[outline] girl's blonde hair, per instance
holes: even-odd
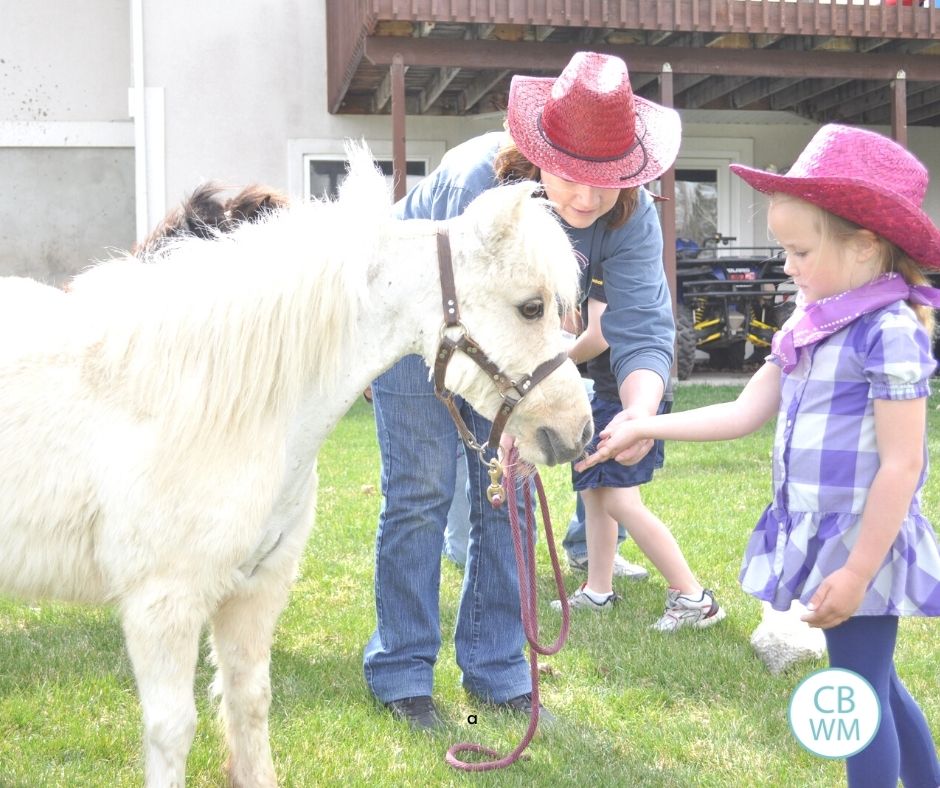
[[[909,285],[928,285],[929,281],[916,262],[897,246],[874,232],[879,248],[879,269],[881,273],[898,272]],[[846,219],[831,213],[812,203],[802,201],[811,208],[817,217],[818,224],[817,228],[824,239],[835,239],[845,243],[859,232],[867,229]],[[932,336],[934,328],[934,312],[932,307],[908,302],[915,313],[919,321]],[[773,203],[787,199],[795,200],[800,198],[780,193],[776,193],[770,196]]]
[[[540,169],[526,158],[511,139],[498,150],[494,163],[494,167],[497,179],[502,183],[520,180],[540,181]],[[638,198],[637,192],[638,186],[620,190],[617,200],[613,207],[606,215],[606,220],[611,228],[619,227],[627,221],[636,209]]]

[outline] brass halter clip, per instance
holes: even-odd
[[[488,472],[491,482],[487,489],[487,496],[491,504],[494,509],[499,508],[505,500],[505,489],[501,482],[503,473],[502,467],[497,458],[493,457],[487,464]]]

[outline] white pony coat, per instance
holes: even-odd
[[[21,597],[118,604],[144,712],[147,784],[151,786],[182,785],[195,723],[192,685],[201,628],[210,621],[230,754],[230,778],[237,785],[275,785],[267,731],[270,642],[314,517],[317,453],[325,437],[370,380],[408,352],[433,359],[441,318],[434,226],[427,222],[393,222],[385,183],[365,150],[351,150],[352,169],[339,201],[297,206],[214,239],[174,242],[146,264],[129,257],[99,264],[76,278],[68,294],[24,279],[0,279],[0,330],[9,340],[0,351],[0,590]],[[492,190],[450,223],[458,294],[465,325],[498,365],[514,376],[530,371],[562,348],[553,298],[570,305],[576,294],[577,266],[563,231],[528,185]],[[590,412],[576,369],[566,363],[520,403],[509,425],[524,456],[536,462],[572,459],[589,436]],[[448,373],[448,385],[492,418],[498,404],[495,389],[476,365],[457,357]],[[520,319],[517,306],[536,295],[546,300],[546,318],[533,322]],[[550,427],[566,454],[543,457],[537,434]]]

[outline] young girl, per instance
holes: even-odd
[[[643,439],[723,440],[749,434],[778,412],[773,458],[774,497],[758,524],[747,548],[740,577],[743,589],[783,611],[797,598],[810,609],[804,620],[825,630],[831,666],[854,670],[870,682],[880,698],[882,716],[879,731],[866,749],[846,760],[849,786],[917,786],[940,786],[940,764],[925,718],[895,672],[893,656],[899,615],[940,616],[940,554],[935,533],[921,512],[920,497],[927,466],[925,427],[928,381],[937,364],[931,356],[932,306],[940,306],[940,291],[927,287],[918,266],[940,270],[940,233],[920,207],[927,187],[927,171],[917,159],[892,140],[864,130],[829,124],[820,129],[785,177],[733,164],[731,169],[757,190],[770,194],[768,225],[787,255],[785,268],[799,290],[796,312],[774,338],[771,355],[734,402],[658,417],[620,422],[602,434],[598,451],[579,468],[622,455],[631,444]]]
[[[721,620],[726,613],[718,605],[711,591],[703,589],[693,574],[678,544],[666,525],[644,505],[638,486],[650,481],[655,469],[662,467],[664,454],[662,442],[657,442],[639,462],[627,468],[611,461],[584,472],[573,471],[573,486],[581,495],[584,504],[588,558],[587,579],[568,599],[570,608],[608,611],[621,598],[613,592],[612,583],[617,546],[617,523],[623,523],[633,540],[663,575],[669,585],[665,613],[652,625],[655,630],[672,632],[684,626],[705,627]],[[577,363],[587,362],[588,374],[594,381],[592,408],[596,433],[606,426],[621,408],[617,385],[610,368],[608,345],[600,329],[601,317],[606,308],[602,265],[595,261],[592,265],[585,329],[569,350],[569,356]],[[664,401],[659,408],[659,413],[668,412],[669,403]],[[561,609],[560,599],[551,604],[557,610]]]

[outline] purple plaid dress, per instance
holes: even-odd
[[[806,604],[825,577],[843,566],[860,533],[860,522],[870,486],[879,467],[872,406],[874,398],[898,400],[926,397],[936,363],[931,355],[929,337],[906,302],[899,301],[864,314],[817,342],[801,349],[793,368],[782,373],[781,398],[773,451],[774,500],[765,510],[748,543],[739,579],[745,591],[785,611],[795,598]],[[920,492],[927,474],[927,451],[924,439],[924,469],[900,532],[855,615],[909,615],[940,616],[940,551],[933,528],[920,511]],[[772,353],[767,361],[786,367],[778,354]]]

